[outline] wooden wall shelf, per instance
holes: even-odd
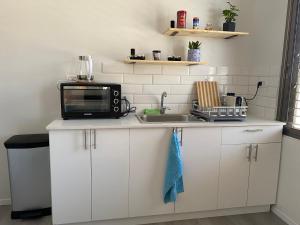
[[[174,28],[170,28],[164,32],[164,35],[171,36],[184,36],[205,37],[212,38],[229,39],[240,36],[247,36],[250,34],[246,32],[234,32],[220,31],[210,30],[194,29],[190,29]]]
[[[183,65],[187,66],[194,65],[204,65],[208,63],[206,62],[201,62],[183,61],[174,61],[152,60],[134,60],[126,59],[124,62],[124,63],[129,64],[142,64],[159,65]]]

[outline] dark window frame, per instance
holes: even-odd
[[[292,121],[294,113],[293,107],[295,103],[296,97],[296,93],[295,88],[297,84],[298,76],[298,63],[294,63],[297,61],[300,62],[299,51],[300,53],[300,0],[289,0],[288,6],[285,36],[283,56],[281,74],[279,94],[278,103],[277,120],[282,121],[288,123],[284,128],[284,134],[295,138],[300,139],[300,130],[291,127],[290,121]]]

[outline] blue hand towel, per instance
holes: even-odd
[[[164,203],[175,202],[177,197],[177,194],[184,192],[183,179],[183,167],[181,154],[181,150],[178,138],[177,133],[174,131],[172,135],[169,150],[167,165],[166,169],[164,187],[163,189]]]

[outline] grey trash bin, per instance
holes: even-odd
[[[10,138],[4,143],[7,150],[9,172],[11,192],[12,211],[11,216],[12,219],[21,219],[37,217],[51,214],[51,199],[50,176],[49,142],[49,138],[48,134],[32,134],[28,135],[17,135]]]

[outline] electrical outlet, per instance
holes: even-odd
[[[258,81],[257,85],[258,89],[260,87],[266,86],[266,85],[265,81]]]

